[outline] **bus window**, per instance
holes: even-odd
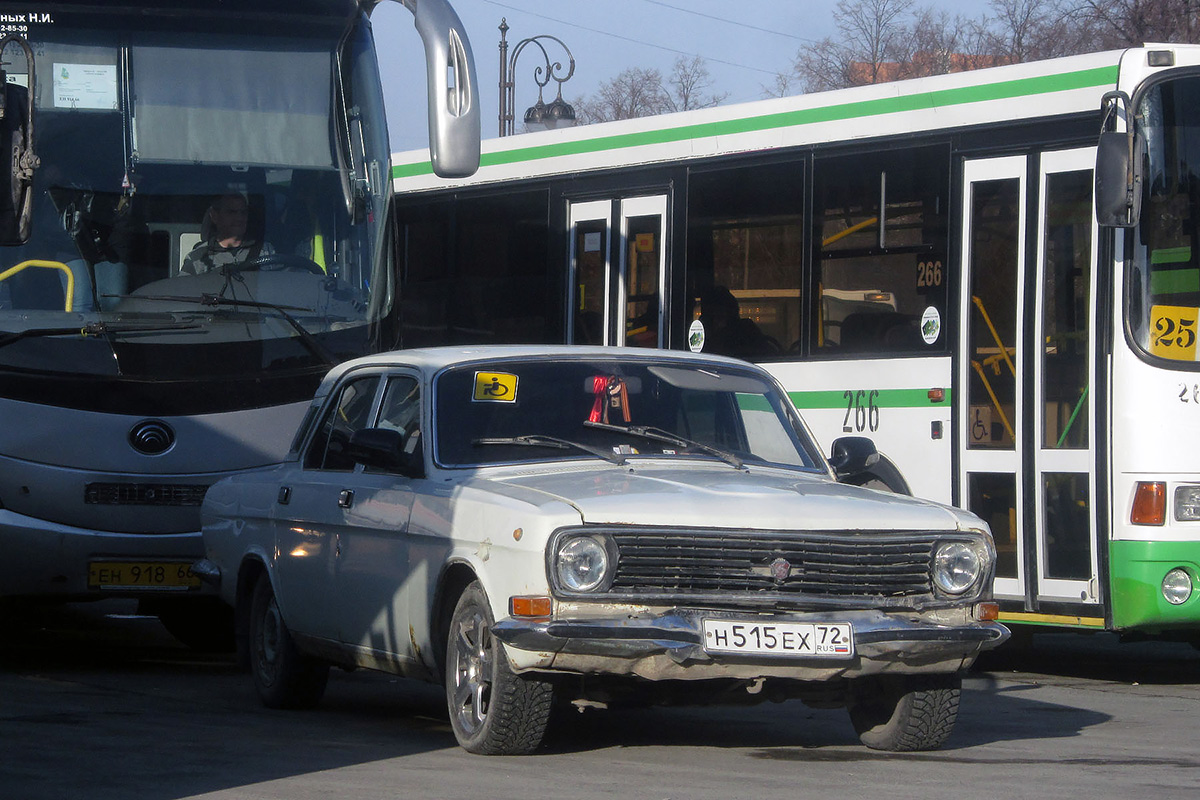
[[[802,220],[804,175],[803,160],[777,164],[701,172],[690,175],[688,193],[688,284],[691,303],[691,320],[699,319],[705,326],[704,351],[756,360],[768,359],[800,345],[801,278],[804,249]]]
[[[426,200],[398,207],[396,212],[402,280],[403,344],[407,347],[487,343],[543,343],[562,339],[557,285],[548,270],[548,193],[543,190],[496,197],[477,197],[454,202],[430,203]]]
[[[946,316],[946,285],[948,154],[944,148],[924,148],[868,156],[860,155],[817,160],[815,167],[814,249],[817,253],[813,301],[816,310],[814,351],[832,354],[944,353],[950,340],[942,326]]]

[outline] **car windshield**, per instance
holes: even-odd
[[[604,459],[620,465],[640,458],[703,459],[734,468],[765,463],[814,470],[822,463],[818,451],[789,408],[787,399],[768,381],[750,371],[728,366],[697,366],[677,361],[594,359],[550,360],[544,359],[455,367],[438,375],[435,385],[436,462],[445,467],[571,459]]]

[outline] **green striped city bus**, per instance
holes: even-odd
[[[1000,555],[995,588],[1004,622],[1154,634],[1200,642],[1200,600],[1191,589],[1200,576],[1200,385],[1196,341],[1200,295],[1200,48],[1158,45],[484,141],[480,172],[462,181],[435,178],[423,151],[392,155],[404,344],[455,342],[558,342],[675,348],[735,355],[763,364],[778,378],[825,447],[846,434],[870,437],[882,455],[869,484],[970,508],[990,523]]]

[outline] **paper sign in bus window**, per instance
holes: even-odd
[[[478,402],[490,402],[511,403],[516,401],[518,383],[518,375],[506,373],[477,371],[475,375],[473,401]]]
[[[1197,323],[1200,312],[1198,308],[1163,305],[1154,305],[1151,309],[1150,351],[1154,355],[1176,360],[1195,361],[1197,352]]]

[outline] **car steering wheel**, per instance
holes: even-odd
[[[260,255],[234,268],[239,271],[297,271],[306,272],[324,277],[327,273],[320,266],[310,259],[298,255],[282,253],[272,253]]]

